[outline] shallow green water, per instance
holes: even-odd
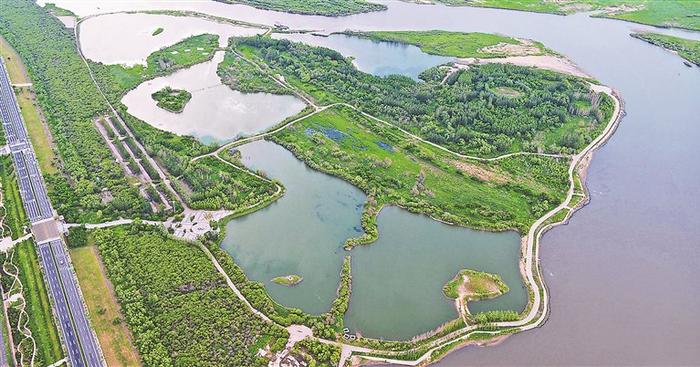
[[[361,333],[365,336],[405,339],[432,329],[436,326],[456,317],[455,305],[442,294],[442,286],[464,267],[499,274],[511,289],[507,294],[486,302],[476,302],[469,305],[472,312],[488,309],[507,309],[522,310],[527,302],[527,292],[523,287],[518,268],[519,246],[520,239],[516,232],[495,233],[476,231],[444,224],[422,215],[413,214],[397,207],[383,208],[378,218],[380,238],[374,244],[352,250],[353,290],[350,309],[346,317],[346,326]]]
[[[282,198],[267,208],[228,223],[226,237],[222,245],[251,278],[265,284],[273,298],[284,305],[301,308],[308,312],[318,314],[328,310],[335,296],[342,259],[348,253],[352,256],[353,292],[350,309],[346,317],[347,326],[368,336],[395,339],[405,339],[433,328],[457,316],[452,303],[442,295],[442,285],[464,267],[500,274],[512,290],[507,294],[484,305],[475,304],[470,307],[475,310],[511,308],[520,311],[527,301],[518,270],[519,238],[516,233],[488,233],[445,225],[424,216],[412,214],[396,207],[385,208],[379,215],[379,241],[347,252],[342,249],[345,239],[359,234],[360,218],[365,195],[356,188],[341,180],[310,169],[283,148],[271,142],[260,141],[240,147],[243,163],[254,169],[260,169],[284,183],[287,190]],[[274,276],[297,274],[305,278],[301,284],[291,288],[270,282]]]

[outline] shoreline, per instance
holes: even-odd
[[[571,209],[563,221],[551,224],[543,223],[565,208],[571,202],[572,194],[575,189],[575,178],[574,171],[583,171],[582,184],[585,189],[585,175],[594,151],[606,143],[609,138],[613,135],[624,113],[622,100],[615,91],[607,87],[592,85],[592,89],[598,92],[603,92],[611,96],[615,103],[615,109],[611,118],[603,132],[579,153],[574,155],[569,170],[569,178],[570,184],[569,193],[563,203],[537,220],[530,228],[528,235],[521,238],[522,256],[520,260],[524,283],[529,290],[534,292],[534,297],[529,297],[528,305],[523,312],[530,310],[524,319],[511,322],[493,323],[501,329],[491,333],[506,332],[511,333],[528,330],[541,326],[546,322],[548,314],[548,291],[542,277],[539,261],[536,254],[539,249],[539,239],[548,230],[558,225],[565,223],[576,210]],[[476,331],[479,327],[466,325],[466,327],[449,333],[431,342],[428,351],[415,360],[411,361],[401,360],[394,360],[390,358],[377,358],[376,361],[412,365],[416,365],[425,363],[429,364],[437,361],[430,359],[432,353],[442,348],[458,343],[456,348],[462,345],[479,344],[467,338]],[[426,346],[421,346],[400,352],[390,352],[386,350],[377,350],[348,344],[329,341],[314,337],[318,341],[335,345],[342,348],[346,358],[354,353],[390,353],[398,356],[403,353],[409,353]],[[499,335],[486,341],[502,341],[508,335]],[[215,151],[206,155],[215,155],[220,150],[233,143],[223,145]],[[256,138],[261,138],[274,132],[269,131]],[[295,120],[279,128],[280,130],[292,124]],[[589,201],[589,194],[586,190],[585,197]],[[253,311],[257,311],[249,303],[248,305]],[[245,300],[244,295],[236,294],[241,298]],[[443,356],[454,351],[450,349]],[[79,46],[79,37],[75,38]],[[492,345],[484,341],[483,345]],[[320,110],[330,107],[325,105]],[[80,26],[76,26],[76,33]],[[309,116],[302,116],[299,120]],[[259,313],[266,319],[266,315]]]

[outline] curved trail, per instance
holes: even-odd
[[[311,113],[307,114],[265,132],[248,137],[239,139],[223,145],[213,152],[198,156],[191,159],[194,161],[208,156],[217,155],[224,150],[233,147],[243,145],[247,143],[265,138],[289,127],[298,122],[325,110],[337,106],[344,106],[352,109],[368,118],[397,129],[413,139],[417,140],[448,153],[464,159],[473,160],[481,162],[492,162],[515,156],[526,155],[533,155],[558,158],[569,157],[569,155],[545,153],[529,152],[524,151],[509,153],[495,157],[487,158],[459,153],[452,150],[441,145],[434,143],[412,133],[396,125],[365,112],[353,105],[343,102],[334,103],[322,106],[318,106],[302,91],[283,80],[269,73],[257,63],[232,49],[233,53],[247,62],[253,65],[260,71],[266,74],[273,81],[283,87],[290,90],[293,94],[300,98],[315,110]]]
[[[594,91],[606,93],[613,99],[615,105],[611,119],[603,132],[579,153],[574,156],[568,170],[569,180],[569,187],[566,198],[562,203],[539,219],[531,226],[527,236],[526,251],[524,258],[525,264],[525,277],[527,286],[534,291],[532,306],[525,318],[510,322],[497,322],[492,325],[504,328],[519,328],[519,332],[530,330],[542,326],[546,320],[548,312],[549,300],[548,290],[542,281],[541,270],[537,252],[539,248],[539,240],[544,232],[550,228],[553,224],[542,226],[545,222],[561,210],[568,208],[573,197],[575,188],[574,179],[574,172],[578,165],[586,156],[605,143],[610,137],[618,126],[623,114],[621,103],[617,93],[608,87],[592,85]],[[466,341],[470,335],[479,326],[473,325],[454,332],[431,343],[431,348],[417,359],[410,361],[396,359],[376,357],[362,357],[370,360],[379,362],[413,366],[428,362],[433,352],[445,346]],[[535,272],[538,276],[539,282],[535,279]],[[500,331],[492,331],[493,335]],[[461,334],[458,338],[454,336]]]
[[[353,109],[366,117],[395,128],[417,140],[461,158],[485,162],[490,162],[520,155],[536,155],[561,158],[571,158],[568,173],[569,186],[565,200],[556,207],[534,222],[527,233],[523,258],[523,275],[526,284],[533,294],[528,313],[521,319],[516,321],[492,323],[500,330],[486,332],[494,335],[505,329],[516,328],[518,332],[529,330],[539,327],[546,321],[549,309],[549,295],[542,278],[538,254],[539,240],[544,232],[554,225],[562,223],[544,224],[562,210],[570,210],[564,220],[571,216],[571,202],[573,197],[582,195],[575,192],[575,172],[579,164],[596,149],[603,145],[612,135],[619,123],[623,113],[621,101],[615,92],[608,87],[591,84],[591,90],[608,94],[614,100],[614,110],[611,118],[603,132],[579,153],[572,156],[568,155],[526,152],[516,152],[490,158],[486,158],[462,154],[426,140],[388,122],[360,110],[356,107],[346,103],[336,103],[323,106],[316,106],[311,99],[285,81],[279,79],[268,73],[269,77],[282,86],[289,89],[312,107],[314,111],[270,130],[253,136],[242,138],[224,145],[212,152],[192,158],[192,162],[208,156],[214,156],[232,166],[242,170],[218,155],[226,149],[261,139],[276,133],[304,119],[334,106],[342,105]],[[415,360],[405,360],[382,357],[361,356],[366,360],[412,366],[433,362],[431,358],[432,353],[444,347],[464,343],[479,326],[469,325],[436,339],[428,344],[429,349]],[[320,342],[340,347],[342,352],[339,366],[344,366],[346,361],[354,354],[369,354],[400,355],[425,349],[425,345],[398,352],[376,350],[313,337]],[[269,322],[275,323],[264,314],[253,307],[238,289],[213,255],[202,246],[204,250],[236,295],[254,314]],[[261,66],[237,53],[235,54],[264,71]],[[78,31],[80,21],[76,25],[76,39],[79,44]],[[81,56],[89,69],[89,64],[80,51]],[[99,87],[93,76],[93,81]],[[164,180],[169,187],[169,181]],[[107,102],[114,112],[113,107]]]
[[[31,354],[29,366],[34,366],[34,362],[36,355],[36,342],[32,335],[32,333],[28,326],[29,316],[26,311],[26,302],[23,295],[23,286],[18,276],[19,270],[12,262],[14,255],[14,251],[11,251],[11,255],[7,256],[3,265],[3,271],[13,278],[13,282],[8,293],[17,287],[17,298],[20,302],[18,305],[13,306],[19,310],[19,315],[16,327],[25,338],[18,344],[17,349],[20,355],[19,362],[21,366],[25,366],[25,356],[21,344],[27,340],[30,340],[32,345],[31,350]],[[15,271],[8,270],[8,265],[12,267]],[[21,322],[24,318],[24,323]]]

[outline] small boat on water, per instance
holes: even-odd
[[[687,62],[689,61],[685,61],[683,62],[685,66],[690,67],[694,66],[691,64],[693,63]]]

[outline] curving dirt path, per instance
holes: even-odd
[[[29,341],[31,344],[31,355],[29,359],[29,366],[34,366],[34,362],[36,355],[36,343],[28,326],[29,320],[29,316],[26,311],[26,302],[23,295],[23,286],[18,276],[19,270],[12,262],[14,255],[14,251],[11,251],[10,255],[5,258],[5,262],[2,265],[3,271],[13,278],[13,282],[8,293],[12,292],[14,290],[18,292],[8,298],[8,302],[13,301],[19,301],[18,305],[13,305],[20,311],[17,323],[16,328],[25,338],[18,344],[16,349],[19,354],[19,363],[21,366],[25,366],[25,354],[22,346],[25,341]]]

